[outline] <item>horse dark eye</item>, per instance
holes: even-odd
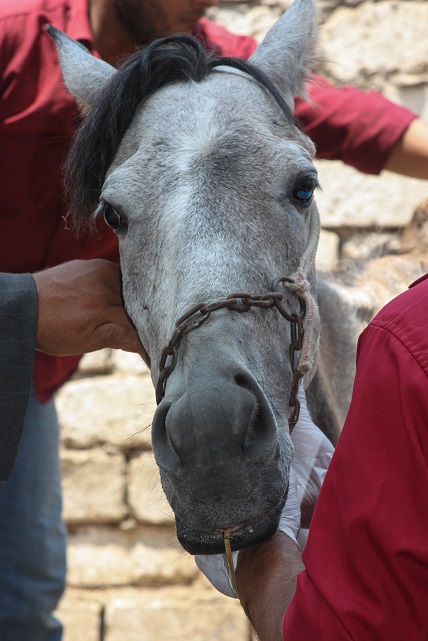
[[[126,224],[125,220],[117,211],[113,206],[104,201],[102,209],[105,221],[109,227],[115,231],[117,231]]]
[[[303,179],[305,180],[300,180],[294,185],[293,192],[293,198],[300,204],[304,206],[308,206],[311,202],[313,197],[316,185],[315,181],[312,179]]]

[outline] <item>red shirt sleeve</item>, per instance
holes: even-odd
[[[428,600],[428,393],[428,340],[426,336],[426,312],[428,301],[428,280],[403,295],[407,301],[407,319],[395,320],[400,311],[402,296],[385,308],[387,312],[369,326],[360,339],[358,367],[351,407],[315,510],[307,546],[303,556],[306,570],[299,575],[296,592],[284,619],[284,641],[404,641],[425,641],[428,637],[428,618],[426,605]]]
[[[408,126],[418,116],[405,108],[393,103],[377,92],[366,92],[351,86],[339,88],[322,78],[314,75],[311,82],[308,86],[309,100],[305,101],[296,97],[295,111],[306,132],[316,144],[318,158],[340,160],[366,173],[378,174],[382,171],[394,145],[404,133]]]

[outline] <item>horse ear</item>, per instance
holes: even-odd
[[[316,26],[316,11],[315,0],[296,0],[291,6],[272,27],[250,59],[252,63],[262,69],[283,94],[294,110],[294,96],[304,94],[305,82],[313,65],[317,31]]]
[[[60,57],[60,64],[64,80],[67,87],[72,96],[76,99],[80,106],[86,109],[91,106],[100,91],[114,74],[116,69],[104,61],[96,58],[80,43],[70,37],[52,25],[46,25],[46,30],[54,40],[58,48]]]

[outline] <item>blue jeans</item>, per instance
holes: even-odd
[[[62,499],[59,454],[59,428],[54,401],[41,405],[32,391],[30,399],[24,429],[16,463],[10,481],[0,485],[0,641],[60,641],[62,634],[62,625],[52,615],[64,590],[66,566],[66,531],[61,516]]]

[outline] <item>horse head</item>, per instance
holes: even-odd
[[[233,550],[261,541],[275,532],[287,493],[289,471],[293,452],[288,423],[295,368],[288,355],[294,321],[300,317],[302,302],[288,287],[288,279],[274,279],[299,273],[303,260],[311,272],[318,229],[313,193],[317,184],[313,145],[293,118],[294,96],[303,90],[314,39],[314,0],[298,0],[275,25],[248,63],[207,55],[199,43],[184,35],[156,41],[130,58],[117,71],[57,30],[49,28],[59,47],[64,79],[71,93],[89,109],[72,150],[68,174],[73,208],[81,222],[103,217],[119,238],[125,304],[151,360],[152,380],[157,389],[158,404],[152,427],[152,443],[165,494],[175,512],[179,542],[191,553],[215,553],[223,551],[223,532],[231,527]]]

